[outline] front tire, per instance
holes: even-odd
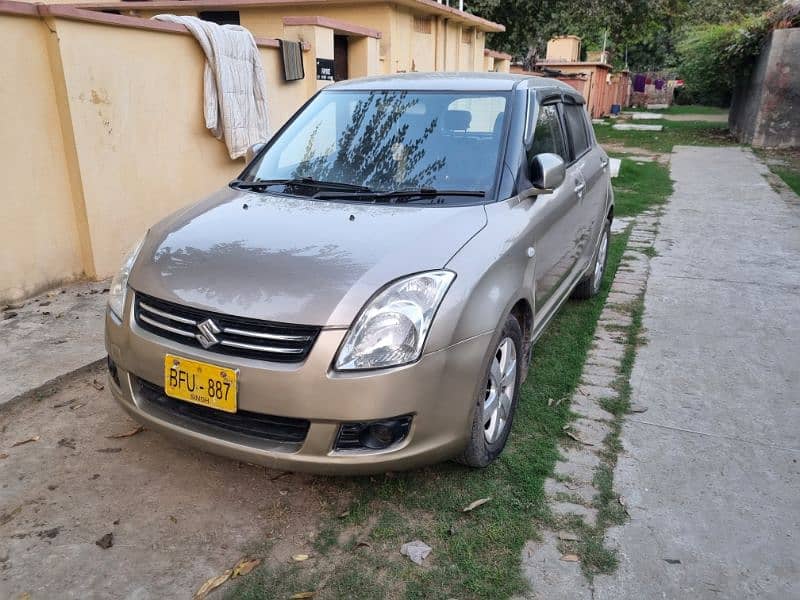
[[[478,395],[468,445],[457,461],[471,467],[481,468],[487,466],[497,458],[505,447],[511,428],[517,405],[521,380],[523,355],[522,350],[522,332],[519,322],[510,314],[505,322],[498,342],[484,378],[485,384]]]
[[[583,278],[575,288],[573,294],[574,298],[583,300],[592,298],[599,293],[603,278],[606,269],[608,256],[608,249],[610,241],[610,233],[611,221],[606,219],[604,226],[594,257],[589,274]]]

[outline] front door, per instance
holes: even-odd
[[[334,81],[341,81],[349,78],[348,69],[348,39],[346,36],[334,35]]]

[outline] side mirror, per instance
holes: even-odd
[[[250,146],[247,150],[245,156],[246,161],[248,165],[265,146],[265,143],[257,143]]]
[[[546,194],[551,193],[562,184],[565,179],[566,174],[564,160],[559,156],[552,153],[544,153],[536,155],[531,161],[530,168],[530,178],[534,186],[531,195]]]

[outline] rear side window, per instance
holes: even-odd
[[[555,105],[545,105],[540,107],[539,113],[534,131],[532,144],[529,153],[529,159],[541,153],[554,153],[563,158],[565,162],[569,162],[566,144],[560,123],[558,112]]]
[[[573,158],[576,158],[583,154],[589,147],[589,139],[587,130],[586,113],[583,105],[579,105],[565,104],[565,120],[572,146],[573,154]]]

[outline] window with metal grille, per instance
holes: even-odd
[[[432,20],[430,17],[420,16],[413,16],[413,27],[415,32],[428,34],[432,33]]]

